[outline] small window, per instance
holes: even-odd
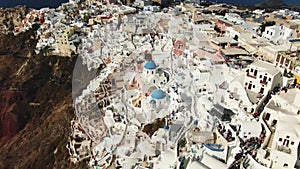
[[[286,136],[286,138],[289,138],[289,136]]]
[[[255,88],[255,85],[253,85],[253,88]]]
[[[258,70],[256,70],[258,69],[254,70],[254,76],[257,76]]]
[[[269,78],[269,81],[271,81],[271,78]]]
[[[280,143],[282,140],[282,138],[279,138]]]
[[[294,145],[294,142],[292,140],[291,145]]]
[[[262,78],[262,75],[260,75],[259,78]]]
[[[270,118],[270,113],[267,113],[265,119],[268,121]]]

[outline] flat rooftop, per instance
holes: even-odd
[[[263,71],[267,72],[272,75],[275,75],[280,72],[274,65],[270,63],[265,61],[258,60],[254,62],[251,65],[259,68],[261,70],[259,71]]]
[[[226,56],[235,55],[249,55],[249,53],[245,50],[238,48],[226,48],[228,49],[223,49],[221,50],[223,54],[228,55]]]
[[[234,44],[238,44],[238,41],[237,41],[230,37],[214,37],[216,38],[212,38],[211,41],[212,42],[218,45],[221,44],[228,44],[226,43]]]

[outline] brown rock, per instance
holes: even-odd
[[[29,37],[35,36],[35,31],[32,30],[25,33],[22,33],[17,36],[9,35],[0,35],[0,108],[0,168],[14,169],[35,168],[39,169],[54,168],[87,168],[86,163],[82,163],[75,166],[70,163],[68,152],[66,148],[69,136],[70,128],[70,120],[74,118],[74,110],[72,106],[71,81],[73,69],[76,58],[67,58],[56,56],[44,57],[46,56],[35,55],[33,51],[37,40]],[[30,103],[38,103],[37,106],[30,106]],[[32,56],[27,58],[27,55],[31,50]],[[20,75],[18,73],[23,64],[24,65]]]

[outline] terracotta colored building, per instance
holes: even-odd
[[[182,56],[183,53],[187,46],[184,40],[177,39],[174,44],[174,54],[177,56]]]

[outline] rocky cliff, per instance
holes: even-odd
[[[5,35],[0,35],[0,134],[0,169],[21,168],[19,169],[30,168],[86,168],[84,164],[73,165],[68,161],[69,156],[66,147],[70,130],[70,121],[74,116],[74,110],[72,106],[71,85],[72,73],[76,58],[67,58],[56,56],[49,56],[35,55],[33,51],[37,41],[35,37],[35,27],[29,31],[15,36],[11,34]]]
[[[256,7],[263,8],[280,8],[287,5],[286,4],[283,0],[264,0],[264,1],[260,3],[255,5]]]

